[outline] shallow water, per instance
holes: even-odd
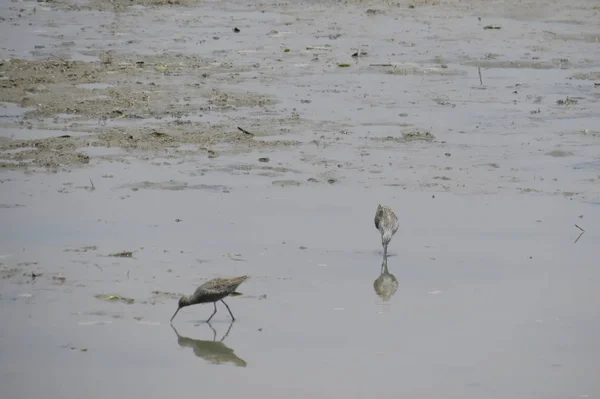
[[[22,208],[1,211],[8,229],[3,229],[3,262],[39,262],[18,271],[45,271],[39,278],[20,276],[4,281],[0,310],[11,326],[4,329],[2,373],[8,391],[19,397],[54,396],[85,397],[183,394],[200,388],[208,395],[279,396],[292,389],[292,397],[338,395],[357,397],[373,392],[387,397],[399,393],[461,397],[500,396],[573,397],[593,393],[595,385],[597,337],[600,327],[596,314],[596,231],[588,231],[574,244],[579,233],[572,221],[596,220],[600,209],[562,198],[493,196],[457,196],[453,194],[393,193],[392,189],[381,189],[404,223],[390,245],[389,268],[400,286],[389,302],[383,302],[372,288],[382,263],[379,237],[372,225],[373,191],[359,187],[315,188],[239,187],[240,178],[229,194],[200,190],[140,190],[121,200],[124,189],[107,189],[97,182],[97,191],[47,192],[43,206],[36,197],[22,202]],[[207,277],[252,275],[238,290],[245,295],[227,300],[237,318],[223,345],[208,345],[214,334],[203,321],[212,313],[210,304],[182,309],[173,323],[185,339],[181,344],[167,322],[176,308],[176,299],[152,295],[152,290],[189,293]],[[230,326],[227,311],[221,304],[212,324],[221,338]],[[117,294],[135,299],[135,304],[109,303],[93,297],[97,294]],[[102,256],[124,250],[135,250],[132,260]],[[98,248],[84,253],[64,251],[93,245]],[[67,277],[63,284],[51,279],[55,274]],[[42,179],[51,187],[59,178]],[[18,186],[18,182],[5,182],[7,188]],[[97,321],[111,324],[80,325]],[[40,384],[26,384],[33,377]]]
[[[537,7],[522,5],[495,7],[500,3],[400,4],[325,3],[263,4],[204,2],[188,7],[167,6],[108,9],[95,1],[51,4],[3,1],[0,8],[10,19],[2,24],[1,57],[44,58],[52,54],[97,60],[107,51],[155,55],[167,50],[210,58],[223,66],[218,72],[205,66],[152,78],[155,82],[175,82],[199,111],[175,117],[84,119],[80,115],[56,114],[70,121],[23,118],[27,110],[7,103],[1,110],[0,140],[35,139],[105,133],[108,128],[136,129],[165,122],[156,132],[176,137],[174,121],[225,124],[229,135],[240,125],[257,136],[243,150],[236,141],[175,143],[144,151],[138,148],[60,144],[49,151],[80,151],[90,156],[89,163],[45,169],[38,167],[0,170],[0,385],[9,398],[99,398],[187,396],[270,398],[291,397],[592,398],[600,396],[597,294],[600,199],[598,165],[600,95],[592,80],[572,77],[597,72],[595,3],[583,1]],[[250,275],[228,302],[237,320],[232,324],[222,303],[209,326],[204,322],[213,311],[210,304],[184,308],[169,326],[179,295],[188,294],[209,278]],[[372,220],[378,203],[391,205],[402,223],[389,247],[388,268],[398,281],[398,289],[386,302],[374,289],[382,264],[381,240]],[[136,85],[131,76],[116,74],[110,82],[73,82],[79,89],[102,90]],[[404,132],[431,131],[434,141],[401,136]],[[273,101],[262,108],[246,105],[256,94]],[[203,86],[220,90],[209,107]],[[369,54],[356,60],[349,56],[360,48]],[[282,140],[296,140],[298,145],[274,146]],[[487,24],[502,25],[501,30],[483,30]],[[579,102],[566,105],[556,103],[568,97]],[[148,108],[161,94],[149,93]],[[201,76],[207,69],[219,79]],[[8,148],[3,157],[21,153]],[[131,251],[131,257],[109,256]]]

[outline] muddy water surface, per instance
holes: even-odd
[[[0,314],[0,382],[8,398],[99,398],[187,396],[258,397],[323,397],[592,398],[599,395],[597,283],[600,158],[600,60],[597,56],[600,9],[593,1],[506,4],[502,2],[324,2],[268,3],[164,1],[1,2],[0,34]],[[252,276],[238,289],[243,295],[226,299],[237,319],[234,324],[222,304],[210,325],[204,322],[212,313],[212,304],[183,309],[169,326],[178,298],[212,277]],[[372,221],[378,202],[392,205],[402,224],[390,245],[387,274],[380,275],[383,251]]]

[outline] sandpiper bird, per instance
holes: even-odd
[[[233,322],[235,319],[228,305],[222,299],[234,293],[238,286],[249,277],[246,275],[228,279],[220,278],[216,278],[205,283],[199,286],[192,296],[185,295],[181,297],[178,304],[178,308],[172,317],[171,322],[181,308],[197,304],[208,303],[212,302],[214,305],[214,311],[207,321],[208,323],[217,312],[216,302],[220,300],[225,305],[229,312]]]
[[[382,238],[382,244],[384,251],[384,258],[387,257],[387,247],[393,236],[396,232],[399,226],[398,219],[392,210],[389,206],[383,206],[379,204],[376,213],[374,221],[375,221],[375,227],[380,231]]]

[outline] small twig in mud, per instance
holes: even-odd
[[[359,49],[351,55],[351,57],[355,59],[356,61],[356,63],[358,63],[358,59],[363,56],[366,56],[368,52],[362,51]]]
[[[557,100],[556,103],[558,105],[570,105],[577,104],[578,102],[578,100],[572,99],[567,96],[566,100]]]
[[[579,229],[581,232],[577,238],[574,243],[577,243],[581,237],[585,232],[585,230],[581,228],[581,227],[576,224],[575,223],[575,227]]]
[[[90,191],[96,190],[95,189],[95,187],[92,180],[91,179],[90,177],[89,179],[91,184],[91,188]]]
[[[109,254],[108,256],[113,257],[117,257],[132,258],[133,252],[131,251],[124,251],[122,252]]]
[[[371,64],[368,66],[375,67],[393,67],[393,64]]]
[[[132,304],[136,301],[132,298],[129,298],[118,295],[109,295],[99,294],[94,296],[98,299],[109,301],[117,301],[122,302],[126,304]]]
[[[128,280],[130,277],[130,270],[128,270],[127,275]]]
[[[478,66],[478,71],[480,83],[480,85],[483,85],[482,79],[482,75],[480,66]]]
[[[252,136],[254,136],[254,134],[240,127],[237,127],[237,129],[246,134]]]

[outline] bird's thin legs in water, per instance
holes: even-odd
[[[381,274],[383,274],[385,270],[386,272],[387,270],[387,257],[384,257],[382,263],[381,270]]]
[[[228,336],[233,325],[233,320],[232,320],[229,327],[228,328],[227,332],[224,335],[220,341],[220,342],[224,342],[222,341]]]
[[[225,305],[229,312],[231,316],[233,322],[234,320],[235,322],[235,317],[233,315],[228,305],[221,299],[220,301]]]
[[[229,326],[226,332],[220,340],[219,342],[223,342],[224,340],[229,334],[233,325],[233,321],[231,321]],[[210,327],[213,332],[213,342],[216,342],[216,338],[217,332],[211,323],[207,322],[208,326]]]
[[[216,341],[216,331],[213,327],[208,321],[207,323],[209,327],[210,327],[213,332],[213,342]]]
[[[210,321],[215,314],[217,313],[216,302],[213,302],[214,306],[214,311],[207,321],[207,323],[210,322]]]

